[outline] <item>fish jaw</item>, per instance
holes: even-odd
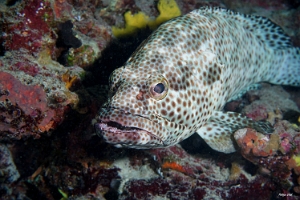
[[[160,124],[155,123],[146,117],[141,116],[132,114],[121,110],[115,109],[102,109],[102,111],[97,119],[95,126],[96,131],[99,136],[104,138],[106,142],[114,145],[117,147],[122,147],[142,149],[155,148],[160,148],[168,146],[162,141],[164,140],[151,130],[151,127],[156,127]],[[137,123],[131,123],[135,121]]]

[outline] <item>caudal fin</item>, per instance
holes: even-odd
[[[278,54],[276,57],[277,61],[274,65],[276,66],[272,66],[270,71],[272,72],[267,75],[267,80],[272,83],[277,84],[283,85],[300,86],[300,48],[288,48],[280,50],[279,50],[274,53]]]

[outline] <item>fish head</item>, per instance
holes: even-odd
[[[176,72],[169,73],[167,71],[160,69],[134,67],[130,65],[125,66],[117,69],[110,75],[110,96],[108,100],[102,107],[95,126],[98,134],[106,140],[106,142],[113,144],[117,147],[146,148],[155,148],[166,147],[177,143],[186,138],[185,135],[189,132],[188,127],[185,123],[182,104],[184,95],[179,94],[179,87],[172,86],[172,77],[180,77]],[[185,104],[186,113],[191,105]]]
[[[170,146],[178,143],[191,135],[199,129],[209,118],[212,112],[216,107],[212,104],[218,101],[220,93],[214,92],[214,88],[220,90],[220,87],[215,87],[219,74],[215,54],[205,50],[208,45],[196,43],[192,41],[196,36],[195,34],[188,37],[186,32],[177,26],[178,22],[172,20],[164,24],[144,41],[131,56],[123,67],[117,69],[111,74],[110,78],[111,96],[101,109],[95,125],[98,133],[108,142],[120,147],[145,148],[157,148]],[[185,19],[180,26],[192,27],[187,25]]]

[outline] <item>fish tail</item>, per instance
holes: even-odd
[[[276,56],[276,61],[270,66],[271,70],[270,69],[271,73],[267,72],[267,80],[272,83],[276,84],[287,85],[296,86],[300,86],[300,48],[286,48],[288,49],[284,49],[276,51],[277,55]]]

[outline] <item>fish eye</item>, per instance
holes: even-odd
[[[151,84],[149,90],[151,97],[157,100],[161,100],[162,99],[167,95],[168,89],[168,83],[166,79],[164,78],[160,78],[160,80],[157,80]]]
[[[164,92],[165,88],[165,87],[163,83],[158,83],[154,88],[153,90],[155,90],[153,91],[160,94]]]

